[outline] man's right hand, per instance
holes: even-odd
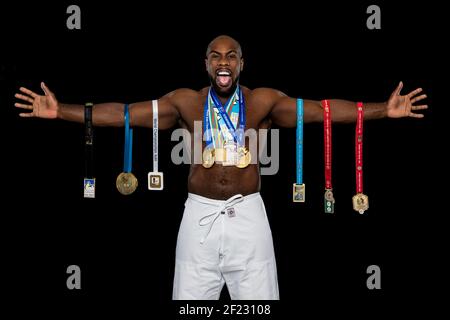
[[[30,104],[15,103],[15,107],[30,110],[32,112],[20,113],[19,116],[24,117],[37,117],[42,118],[53,119],[57,118],[58,114],[58,102],[54,94],[48,88],[42,81],[41,83],[41,87],[45,94],[46,95],[39,95],[32,91],[23,87],[20,88],[20,91],[25,94],[16,93],[14,97]]]

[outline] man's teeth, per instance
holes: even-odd
[[[221,76],[230,76],[230,73],[229,72],[221,71],[223,72],[218,72],[218,75]]]

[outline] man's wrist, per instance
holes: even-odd
[[[381,114],[381,118],[385,118],[389,117],[388,110],[388,102],[384,102],[382,103]]]

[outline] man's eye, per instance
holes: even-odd
[[[237,56],[235,54],[231,54],[227,56],[231,59],[236,59]]]
[[[216,54],[212,54],[214,55],[211,55],[212,60],[213,59],[217,59],[219,56]]]

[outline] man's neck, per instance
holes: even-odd
[[[221,94],[215,90],[215,92],[217,96],[222,104],[223,105],[225,105],[232,95],[235,93],[236,89],[237,86],[233,88],[229,92],[225,94]],[[212,88],[214,88],[213,86]]]

